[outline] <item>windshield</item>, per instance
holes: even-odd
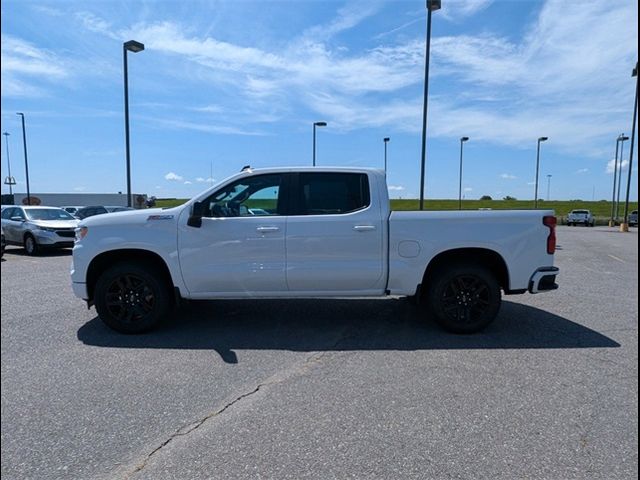
[[[61,209],[25,209],[26,216],[32,220],[74,220],[75,218],[67,212]]]
[[[576,214],[589,214],[589,211],[585,210],[575,210],[571,213]]]

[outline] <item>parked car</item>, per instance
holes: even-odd
[[[580,209],[575,209],[570,212],[567,217],[567,225],[571,226],[575,225],[580,224],[591,227],[595,226],[595,219],[590,210]]]
[[[5,230],[0,227],[1,240],[0,247],[1,248],[0,253],[0,258],[2,258],[4,254],[6,245],[6,241],[4,231]]]
[[[75,216],[78,211],[83,208],[85,207],[81,206],[63,206],[59,208],[61,208],[69,213],[74,216]]]
[[[631,226],[637,226],[638,224],[638,211],[636,210],[634,210],[629,214],[628,219],[628,224]]]
[[[131,210],[135,210],[131,207],[115,206],[88,206],[83,208],[82,208],[75,213],[75,216],[80,219],[82,219],[97,215],[116,212]]]
[[[26,253],[30,255],[36,255],[42,248],[57,248],[72,247],[74,243],[75,231],[79,221],[63,209],[55,207],[29,206],[21,206],[17,207],[6,207],[1,214],[1,224],[5,234],[6,244],[24,246]]]
[[[554,263],[556,218],[551,210],[511,211],[413,212],[390,211],[384,172],[370,169],[314,168],[245,170],[178,207],[95,216],[81,221],[73,254],[72,287],[76,296],[95,306],[102,321],[115,330],[130,334],[152,329],[169,312],[176,299],[342,297],[383,297],[389,295],[407,296],[424,306],[423,316],[435,319],[443,328],[460,333],[475,333],[490,324],[499,312],[502,295],[546,292],[558,288]],[[267,215],[252,215],[248,207],[259,199]]]

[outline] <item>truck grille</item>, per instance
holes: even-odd
[[[75,229],[67,229],[63,230],[56,230],[57,235],[61,236],[59,237],[74,238],[75,236]]]

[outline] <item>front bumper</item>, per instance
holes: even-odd
[[[33,230],[32,232],[39,246],[46,247],[58,248],[73,247],[74,243],[74,237],[66,236],[69,234],[65,232],[65,236],[59,235],[57,232],[51,231],[41,230]]]
[[[529,281],[528,291],[533,294],[545,292],[558,289],[558,285],[555,281],[559,271],[559,267],[542,267],[536,270]]]
[[[72,289],[76,297],[80,298],[84,300],[88,300],[89,296],[88,295],[86,283],[80,283],[72,282]]]

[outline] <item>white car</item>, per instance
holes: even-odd
[[[74,243],[75,229],[78,224],[78,220],[61,208],[36,206],[15,206],[3,208],[1,215],[1,222],[7,245],[15,245],[24,246],[27,255],[35,255],[45,248],[59,248],[72,247]]]
[[[176,299],[346,297],[407,296],[427,306],[426,315],[450,331],[468,333],[479,331],[490,323],[499,312],[502,290],[506,295],[549,291],[557,288],[554,262],[556,219],[552,211],[419,211],[390,212],[385,175],[381,170],[303,167],[243,171],[180,206],[89,217],[81,221],[73,251],[72,286],[75,295],[95,306],[100,317],[109,327],[124,333],[135,333],[151,329],[169,312]],[[266,215],[253,215],[247,207],[260,201]]]
[[[567,217],[567,225],[571,226],[581,224],[585,226],[592,227],[595,225],[595,220],[590,210],[581,209],[577,209],[570,212]]]

